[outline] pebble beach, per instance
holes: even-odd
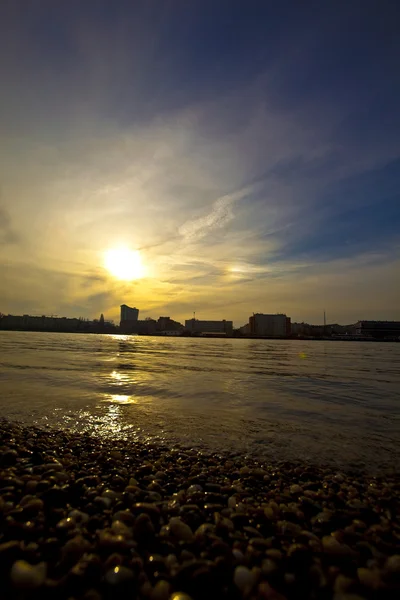
[[[88,600],[119,598],[158,600],[199,600],[203,598],[261,599],[278,600],[301,598],[348,600],[398,598],[400,594],[400,477],[396,474],[374,477],[361,473],[289,463],[270,464],[234,454],[214,455],[200,451],[118,440],[106,440],[90,435],[43,429],[2,421],[0,425],[0,572],[2,598]]]

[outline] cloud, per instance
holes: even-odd
[[[15,231],[12,226],[10,217],[7,211],[0,207],[0,245],[9,245],[19,243],[20,239],[18,235]]]
[[[212,231],[222,228],[234,218],[232,207],[233,200],[232,197],[226,196],[217,200],[213,205],[211,212],[203,217],[185,222],[179,229],[179,233],[188,241],[196,241],[201,239]]]

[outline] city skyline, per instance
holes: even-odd
[[[331,2],[311,6],[292,1],[278,4],[230,0],[158,3],[150,0],[85,3],[44,2],[5,2],[0,9],[0,225],[0,311],[19,314],[104,315],[118,322],[120,298],[132,306],[142,306],[141,316],[168,315],[182,323],[194,312],[206,320],[226,316],[240,327],[253,312],[286,313],[295,322],[322,323],[324,309],[330,323],[356,323],[359,319],[400,320],[400,100],[398,15],[394,2]]]

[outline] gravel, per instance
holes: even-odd
[[[395,474],[380,478],[358,473],[289,463],[271,464],[258,462],[245,456],[213,455],[198,451],[119,440],[110,441],[84,434],[24,427],[3,421],[0,425],[0,595],[4,599],[106,600],[110,599],[185,600],[240,598],[274,600],[304,598],[344,600],[400,598],[400,476]]]

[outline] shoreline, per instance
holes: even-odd
[[[154,444],[101,439],[91,435],[41,429],[0,420],[0,566],[3,598],[41,598],[100,600],[104,598],[141,598],[151,600],[170,600],[241,598],[280,600],[295,598],[395,598],[400,592],[400,475],[369,477],[362,474],[300,464],[259,462],[244,456],[214,455],[184,448],[171,449]]]

